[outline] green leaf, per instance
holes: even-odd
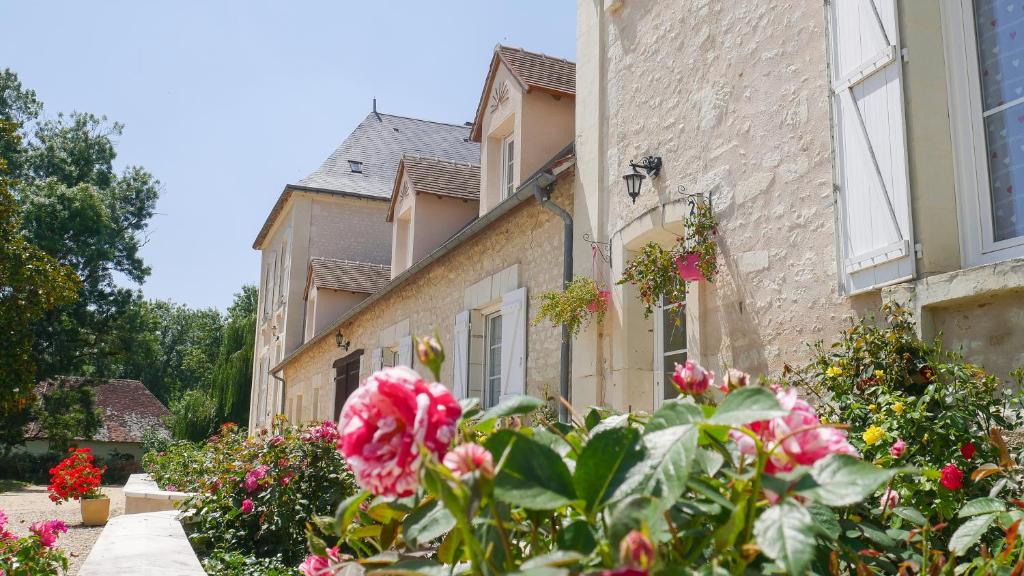
[[[535,397],[524,395],[508,396],[502,400],[495,406],[485,411],[480,417],[481,422],[485,422],[499,418],[508,416],[529,414],[542,406],[544,401]]]
[[[779,405],[774,394],[767,389],[753,386],[736,390],[727,395],[710,419],[711,424],[726,425],[741,425],[783,416],[789,413]]]
[[[576,497],[573,480],[562,458],[552,449],[517,432],[510,430],[501,430],[491,436],[486,443],[487,448],[501,465],[495,479],[494,496],[503,502],[533,510],[551,510],[571,503]]]
[[[893,510],[894,514],[918,526],[924,527],[927,523],[927,518],[919,511],[913,508],[907,507],[898,507]]]
[[[810,474],[818,485],[806,492],[819,502],[831,506],[848,506],[859,502],[871,495],[880,487],[889,481],[899,470],[883,469],[852,456],[841,454],[833,454],[813,464]]]
[[[402,526],[402,532],[406,540],[414,547],[431,541],[452,530],[456,523],[455,519],[439,500],[429,500],[419,506],[406,516]]]
[[[839,538],[841,530],[837,516],[831,509],[826,506],[819,504],[811,504],[807,509],[811,515],[817,530],[821,534],[831,540],[835,540]]]
[[[1000,499],[989,497],[982,497],[967,502],[961,507],[958,513],[958,518],[965,518],[982,514],[1004,512],[1006,509],[1005,503]]]
[[[765,555],[774,560],[791,575],[802,575],[813,558],[815,551],[815,524],[811,513],[793,500],[786,500],[765,510],[754,524],[754,535],[759,547]]]
[[[978,542],[991,525],[997,515],[988,513],[987,515],[976,516],[962,524],[950,538],[948,546],[949,550],[957,556],[963,556],[972,547]]]
[[[641,475],[630,475],[634,467],[642,461],[644,454],[640,441],[640,432],[632,428],[612,428],[593,436],[578,457],[573,482],[577,493],[584,501],[588,512],[593,513],[614,497],[620,496],[616,493],[621,490],[625,491],[638,485],[643,479]]]
[[[631,531],[646,526],[651,534],[660,534],[667,530],[664,518],[664,512],[667,506],[671,505],[670,501],[650,497],[642,495],[634,495],[617,502],[610,508],[609,525],[607,536],[608,541],[617,547],[619,542]]]
[[[559,548],[565,550],[571,550],[586,554],[591,553],[595,548],[597,544],[593,531],[589,523],[583,520],[578,520],[560,529],[556,538],[556,542]]]
[[[643,439],[647,454],[643,464],[646,476],[645,491],[648,493],[676,499],[685,491],[692,464],[696,454],[699,431],[693,424],[673,427],[646,434]]]
[[[554,551],[543,555],[534,557],[524,561],[521,565],[521,570],[527,570],[542,567],[559,567],[570,566],[578,563],[584,557],[577,552],[569,551]]]
[[[600,422],[590,430],[591,435],[596,435],[608,429],[626,426],[629,424],[629,418],[630,414],[618,414],[607,417]]]
[[[337,532],[336,536],[342,536],[346,534],[348,527],[358,512],[362,503],[366,501],[370,496],[370,492],[363,490],[343,500],[338,506],[335,515],[335,527]]]
[[[692,399],[686,398],[669,400],[664,402],[661,407],[650,417],[645,429],[648,433],[675,426],[690,424],[703,421],[704,415],[700,407],[693,403]]]

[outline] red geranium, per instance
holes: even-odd
[[[102,475],[106,468],[94,465],[95,459],[89,448],[69,448],[70,455],[50,470],[51,479],[49,487],[49,498],[59,504],[65,501],[70,500],[97,498],[101,496],[99,489]]]

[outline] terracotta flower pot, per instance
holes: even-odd
[[[611,292],[607,290],[599,290],[598,294],[598,298],[588,304],[587,305],[587,310],[592,314],[596,314],[602,309],[606,310],[610,299]]]
[[[679,277],[686,282],[693,282],[706,280],[698,266],[700,255],[697,253],[688,253],[676,257],[675,261]]]
[[[98,526],[106,524],[109,516],[110,499],[105,497],[103,498],[80,499],[82,522],[88,526]]]

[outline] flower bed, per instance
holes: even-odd
[[[66,555],[54,546],[60,534],[66,533],[68,529],[65,523],[59,520],[42,521],[31,524],[29,536],[19,538],[6,529],[9,518],[0,510],[0,575],[9,576],[55,576],[66,572],[69,564]]]

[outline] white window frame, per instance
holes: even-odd
[[[510,197],[514,192],[515,149],[514,132],[501,139],[501,199]]]
[[[480,404],[484,408],[489,408],[496,404],[489,401],[493,395],[500,401],[502,377],[501,361],[503,341],[499,339],[496,345],[494,341],[494,332],[492,328],[492,321],[497,318],[502,318],[501,308],[484,315],[484,360],[483,364],[484,368]],[[492,348],[496,348],[498,352],[499,363],[497,372],[492,375]],[[492,394],[492,390],[497,385],[497,394]]]
[[[976,266],[1024,256],[1024,235],[1001,241],[993,241],[993,221],[987,147],[985,135],[973,0],[940,0],[945,45],[952,139],[955,165],[955,179],[959,221],[961,260],[964,267]],[[1004,109],[1024,101],[1020,99],[1008,103],[995,110]]]
[[[662,304],[656,307],[654,316],[654,334],[655,342],[653,347],[655,351],[654,364],[654,405],[655,409],[659,408],[665,400],[665,386],[672,385],[665,381],[665,360],[667,356],[683,353],[688,358],[688,346],[675,350],[665,350],[664,317],[666,307]],[[682,308],[685,312],[685,303],[674,303],[667,308]],[[684,312],[684,327],[686,321]]]

